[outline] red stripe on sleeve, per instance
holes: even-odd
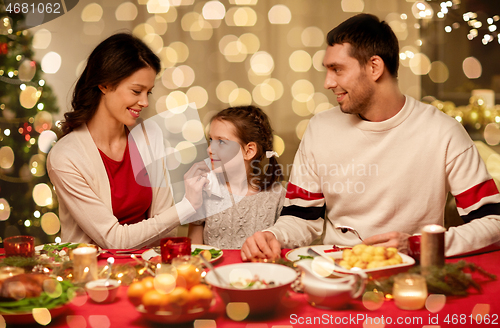
[[[289,182],[287,186],[286,198],[291,199],[299,198],[305,200],[314,200],[323,199],[324,195],[321,193],[313,193],[299,187]]]
[[[469,207],[479,202],[482,198],[494,195],[499,193],[495,183],[492,178],[475,186],[455,196],[457,207],[464,209]]]

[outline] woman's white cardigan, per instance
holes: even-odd
[[[189,216],[194,209],[187,207],[174,206],[171,190],[167,179],[168,175],[165,169],[163,140],[159,128],[148,124],[146,130],[138,126],[131,131],[140,153],[152,186],[152,202],[148,212],[149,218],[138,223],[127,225],[119,224],[118,219],[113,215],[109,179],[99,152],[92,138],[86,125],[84,124],[67,135],[57,142],[49,153],[47,160],[47,169],[49,177],[55,188],[59,203],[59,215],[61,223],[61,238],[63,242],[95,243],[103,248],[113,249],[128,248],[139,248],[158,243],[159,239],[176,234],[176,227],[180,224],[179,216],[184,217]],[[138,174],[136,166],[133,173]],[[147,138],[144,137],[147,129]],[[177,213],[185,210],[186,213]]]

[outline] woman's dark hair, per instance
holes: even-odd
[[[381,57],[390,74],[395,78],[397,78],[399,63],[399,44],[396,36],[390,26],[384,21],[380,21],[378,17],[370,14],[358,14],[348,19],[330,31],[327,36],[327,42],[330,47],[336,44],[348,43],[352,46],[351,51],[351,56],[357,59],[360,65],[366,65],[372,56],[376,55]]]
[[[115,89],[121,81],[130,76],[140,69],[150,67],[158,74],[161,69],[161,65],[160,60],[143,41],[130,34],[124,33],[120,33],[111,36],[99,44],[93,51],[88,58],[86,67],[77,82],[73,93],[72,106],[73,110],[64,114],[65,119],[61,125],[63,136],[90,120],[94,115],[100,102],[102,93],[98,85],[105,85]]]
[[[255,142],[257,146],[257,150],[256,154],[251,160],[251,165],[252,171],[251,173],[250,184],[262,190],[266,190],[274,185],[275,182],[279,182],[283,178],[282,170],[277,161],[276,156],[269,157],[269,163],[265,172],[263,172],[263,168],[262,161],[265,157],[267,151],[273,151],[273,131],[268,117],[261,109],[254,106],[239,106],[225,109],[221,111],[211,118],[211,122],[218,120],[232,123],[235,128],[235,133],[239,140],[245,145],[251,142]]]

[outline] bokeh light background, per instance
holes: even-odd
[[[113,0],[81,1],[73,10],[55,20],[33,29],[36,58],[41,61],[46,80],[57,93],[62,113],[70,108],[71,90],[85,63],[85,59],[96,45],[111,34],[129,30],[146,42],[161,59],[164,70],[157,80],[148,109],[143,111],[144,119],[167,110],[193,102],[199,110],[200,119],[205,128],[214,113],[229,106],[252,104],[259,106],[269,115],[275,132],[275,146],[281,164],[291,164],[297,148],[309,120],[314,114],[337,105],[330,91],[323,89],[324,75],[322,64],[328,31],[345,19],[360,12],[368,12],[388,21],[395,30],[408,58],[419,55],[419,30],[414,27],[419,22],[411,13],[413,2],[393,0],[320,0],[312,2],[301,0],[278,1],[270,0],[225,0],[217,1],[171,0],[142,0],[127,2]],[[420,99],[420,74],[427,69],[425,59],[400,66],[400,84],[402,91]]]

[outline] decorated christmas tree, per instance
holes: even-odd
[[[60,228],[54,191],[46,172],[45,165],[47,153],[56,139],[56,127],[51,113],[58,111],[55,97],[43,78],[43,72],[39,63],[34,60],[32,47],[33,35],[24,24],[25,16],[21,13],[7,12],[2,0],[0,4],[0,238],[21,234],[36,236],[38,243],[53,241]]]

